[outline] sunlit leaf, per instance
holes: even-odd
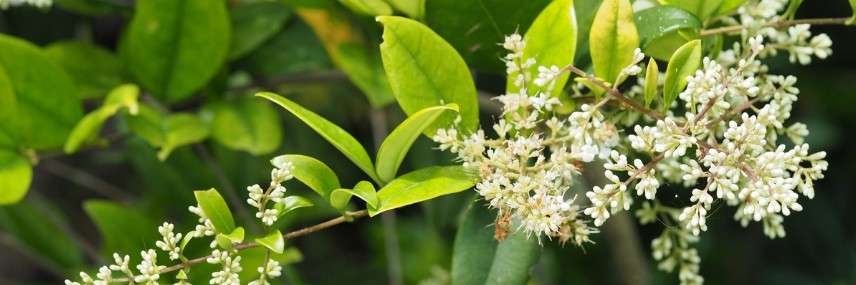
[[[726,1],[724,0],[660,0],[670,5],[675,6],[682,9],[690,12],[695,15],[700,19],[705,20],[712,16],[714,12],[717,12],[722,4]],[[732,5],[735,3],[727,3]]]
[[[375,209],[378,207],[379,201],[376,190],[370,182],[366,181],[360,181],[355,185],[353,189],[337,189],[332,192],[330,201],[333,207],[340,211],[344,211],[351,197],[356,196],[363,200],[367,203],[369,209]]]
[[[635,49],[639,47],[639,37],[635,24],[630,0],[604,0],[596,14],[589,37],[590,49],[595,75],[607,81],[614,83],[622,69],[632,63]]]
[[[305,123],[309,126],[341,152],[374,180],[379,181],[375,172],[373,164],[367,152],[357,140],[343,129],[324,118],[283,97],[273,93],[267,92],[259,92],[256,96],[262,97],[278,104]]]
[[[659,76],[659,71],[658,66],[654,58],[650,58],[647,68],[645,76],[645,84],[644,91],[645,107],[649,108],[656,94],[658,86]]]
[[[277,215],[278,218],[283,216],[289,212],[301,208],[308,207],[312,207],[313,203],[309,200],[303,197],[294,195],[283,198],[281,202],[275,204],[274,207],[278,212]]]
[[[335,173],[324,163],[314,158],[301,155],[282,155],[271,160],[271,163],[278,168],[285,168],[290,163],[294,168],[291,174],[297,179],[328,201],[330,200],[330,194],[336,189],[340,188],[339,180]]]
[[[445,113],[423,132],[432,137],[437,129],[450,127],[458,115],[461,117],[460,127],[474,132],[478,123],[478,105],[475,87],[468,68],[459,54],[446,42],[427,27],[416,21],[400,17],[383,16],[376,19],[384,25],[383,42],[380,47],[385,69],[398,103],[407,114],[411,115],[424,108],[452,103],[459,105],[459,114]]]
[[[285,245],[285,241],[284,241],[282,233],[278,230],[273,230],[264,237],[256,239],[256,243],[257,242],[272,251],[279,254],[283,253]]]
[[[672,102],[674,101],[687,85],[687,81],[686,77],[693,74],[699,68],[701,61],[701,47],[700,40],[694,40],[680,47],[674,54],[669,61],[665,75],[664,90],[664,111],[671,107]]]
[[[535,58],[536,64],[527,69],[533,76],[537,76],[539,66],[549,67],[554,66],[562,68],[572,63],[575,55],[577,38],[577,23],[572,0],[559,0],[551,3],[537,17],[525,34],[526,46],[523,52],[525,57]],[[555,96],[562,91],[570,73],[564,73],[556,79],[551,95]],[[507,90],[515,91],[512,77],[507,81]]]
[[[17,203],[25,196],[29,189],[33,174],[30,162],[19,154],[9,150],[0,149],[0,205],[5,205]]]
[[[369,209],[369,215],[374,216],[380,213],[393,209],[435,198],[440,196],[459,192],[470,188],[475,184],[472,176],[460,166],[435,166],[420,169],[403,175],[391,181],[377,192],[379,201],[379,205],[377,209]]]
[[[205,190],[193,191],[199,206],[207,217],[212,223],[217,232],[222,233],[232,233],[235,229],[234,220],[232,214],[225,201],[218,191],[212,188],[213,189]]]
[[[453,104],[443,106],[438,106],[426,108],[415,113],[409,117],[392,131],[388,137],[383,142],[378,150],[376,163],[378,176],[382,181],[387,182],[393,179],[397,173],[400,165],[413,143],[423,131],[426,128],[430,125],[442,114],[448,110],[452,110],[457,111],[457,106]]]
[[[134,114],[138,112],[137,98],[139,94],[139,88],[134,85],[121,85],[110,92],[102,106],[86,115],[77,124],[69,136],[63,148],[65,153],[72,153],[78,150],[82,144],[96,138],[106,120],[117,113],[121,108],[128,108],[130,113]]]

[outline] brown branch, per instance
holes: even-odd
[[[364,217],[368,215],[368,210],[361,210],[359,211],[350,211],[346,212],[346,216],[342,216],[305,228],[288,233],[282,236],[284,240],[292,239],[298,237],[319,231],[345,222],[349,219]],[[157,273],[162,274],[182,269],[205,262],[209,258],[213,257],[213,255],[208,255],[196,258],[195,258],[183,263],[172,265],[161,270]],[[234,250],[238,251],[258,247],[260,244],[254,241],[253,242],[243,243],[235,245]],[[138,276],[131,276],[131,277],[112,279],[112,283],[117,283],[128,282]]]
[[[660,114],[653,110],[642,106],[636,102],[622,95],[619,91],[614,88],[610,87],[605,83],[601,80],[572,65],[568,65],[565,69],[569,70],[576,74],[577,74],[586,78],[598,86],[608,91],[610,96],[618,100],[629,107],[646,115],[653,119],[658,121],[664,119]]]
[[[777,29],[781,29],[787,27],[801,24],[822,25],[843,25],[851,18],[820,18],[806,19],[790,20],[771,22],[764,25],[764,27],[769,27]],[[701,31],[699,35],[702,37],[739,31],[750,28],[745,25],[739,25],[737,26],[730,26],[711,29]]]

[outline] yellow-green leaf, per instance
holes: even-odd
[[[296,209],[307,207],[312,207],[313,203],[309,200],[303,197],[294,195],[283,198],[281,202],[279,202],[274,205],[274,209],[278,210],[277,217],[281,217],[287,213]]]
[[[270,250],[278,254],[282,254],[284,250],[285,242],[282,233],[278,230],[273,230],[264,237],[256,239],[256,243],[257,242],[265,247]]]
[[[551,67],[555,65],[561,68],[573,63],[577,40],[577,22],[572,0],[555,0],[541,12],[526,32],[524,36],[527,43],[523,53],[525,57],[535,58],[536,64],[530,67],[528,72],[537,77],[539,66]],[[554,89],[550,94],[554,96],[561,92],[569,76],[567,72],[556,79]],[[511,92],[519,91],[514,89],[513,79],[510,75],[506,88]]]
[[[391,132],[389,136],[383,141],[377,153],[376,166],[377,173],[380,179],[384,182],[388,182],[394,178],[398,171],[400,165],[413,143],[423,131],[426,128],[430,125],[441,115],[448,110],[458,111],[458,107],[454,104],[449,104],[445,106],[428,107],[415,113],[409,117]]]
[[[376,190],[370,182],[366,181],[360,181],[355,185],[353,189],[338,189],[332,192],[330,201],[333,207],[340,211],[344,211],[349,201],[352,196],[357,196],[367,203],[369,209],[375,209],[378,207],[379,201]]]
[[[649,108],[656,94],[659,78],[659,71],[657,63],[654,58],[650,58],[647,68],[645,78],[644,96],[646,108]]]
[[[21,200],[27,193],[32,179],[32,167],[27,159],[16,153],[8,150],[0,149],[0,205],[14,204]]]
[[[127,108],[132,115],[138,112],[137,98],[139,94],[139,88],[135,85],[128,84],[117,87],[110,92],[101,107],[84,116],[77,124],[69,136],[63,148],[65,153],[72,153],[78,150],[81,145],[86,142],[96,138],[106,120],[117,113],[121,108]]]
[[[199,206],[207,217],[207,218],[211,220],[212,224],[218,233],[232,233],[235,229],[234,219],[231,212],[222,196],[221,196],[217,190],[212,188],[208,190],[203,190],[193,191]]]
[[[604,0],[596,14],[589,37],[591,58],[596,76],[610,82],[615,81],[622,69],[632,63],[635,49],[639,47],[639,38],[634,20],[632,7],[629,0]]]
[[[393,180],[377,192],[380,206],[376,209],[369,208],[369,215],[374,216],[378,214],[389,210],[424,201],[440,196],[459,192],[470,188],[475,184],[473,176],[464,170],[462,166],[436,166],[419,169],[403,175]]]
[[[699,68],[701,59],[701,45],[700,40],[693,40],[680,47],[673,55],[669,61],[665,75],[664,90],[664,112],[669,109],[672,103],[687,85],[687,81],[686,77],[692,75]]]
[[[290,163],[294,168],[292,172],[293,176],[311,189],[317,193],[327,201],[330,201],[330,194],[336,189],[340,188],[339,180],[335,173],[324,163],[314,158],[301,155],[282,155],[271,160],[271,163],[278,168],[284,168]]]
[[[378,16],[391,15],[393,11],[389,4],[382,0],[340,0],[338,1],[347,7],[352,11],[362,15],[371,16]]]

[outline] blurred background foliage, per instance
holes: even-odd
[[[366,177],[307,126],[278,109],[266,119],[282,137],[274,149],[252,153],[230,139],[228,130],[202,143],[178,148],[164,161],[158,161],[157,150],[140,138],[129,134],[124,116],[108,122],[103,133],[107,143],[91,145],[72,155],[48,151],[36,153],[39,159],[30,191],[21,203],[0,207],[0,284],[55,284],[81,270],[91,270],[113,251],[138,253],[141,241],[154,242],[155,226],[166,219],[186,229],[196,222],[186,210],[194,202],[192,190],[213,188],[243,196],[245,185],[266,183],[270,167],[269,159],[278,154],[297,153],[315,157],[329,165],[348,186]],[[378,62],[381,27],[362,8],[347,5],[353,1],[316,0],[250,1],[229,0],[228,4],[232,35],[227,61],[197,93],[168,104],[169,110],[212,115],[211,101],[233,104],[261,89],[281,93],[346,129],[370,149],[377,148],[373,126],[392,127],[406,117],[380,82],[372,80],[383,67],[349,62]],[[812,32],[828,34],[834,41],[832,57],[805,67],[789,64],[783,54],[771,61],[772,72],[798,76],[801,95],[792,120],[806,123],[812,133],[806,139],[814,150],[827,150],[830,167],[813,200],[801,200],[805,210],[785,219],[786,239],[768,240],[757,222],[744,229],[732,220],[731,208],[713,212],[707,220],[711,230],[702,234],[699,252],[703,260],[701,272],[710,284],[856,284],[856,223],[852,206],[856,200],[853,190],[856,136],[856,90],[856,44],[853,27],[816,26]],[[399,266],[405,284],[442,284],[449,281],[452,244],[459,219],[475,193],[468,191],[397,210],[391,228],[378,218],[362,219],[290,241],[283,284],[393,284],[387,272]],[[44,48],[49,57],[59,63],[77,84],[87,112],[97,107],[106,92],[121,83],[136,81],[127,68],[122,45],[135,2],[131,0],[57,0],[53,8],[18,7],[0,11],[0,33],[22,38]],[[457,49],[471,67],[479,90],[486,95],[502,93],[505,86],[498,32],[523,31],[549,0],[513,1],[390,0],[392,12],[423,21]],[[533,270],[532,284],[619,284],[613,258],[620,257],[600,234],[584,249],[546,242],[539,262]],[[319,200],[315,207],[298,211],[275,225],[287,232],[336,216],[336,211]],[[451,162],[450,155],[434,150],[434,143],[420,137],[405,161],[404,170]],[[850,17],[846,1],[806,1],[795,18]],[[575,0],[576,12],[581,23],[590,22],[600,1]],[[648,254],[650,240],[661,232],[662,224],[639,226],[640,241]],[[677,283],[675,276],[658,271],[648,255],[654,285]],[[126,224],[120,237],[100,234],[98,223]],[[288,192],[316,199],[302,183],[287,184]],[[587,46],[581,41],[575,64],[587,66]],[[112,214],[113,222],[93,220],[87,211]],[[687,199],[687,195],[665,186],[662,194]],[[480,26],[493,15],[502,26]],[[490,110],[482,115],[482,121],[494,120]],[[355,73],[368,79],[350,81]],[[87,48],[58,48],[84,44]],[[577,38],[588,39],[583,29]],[[388,243],[398,244],[391,253]],[[104,205],[103,198],[117,203]],[[676,198],[674,204],[687,202]]]

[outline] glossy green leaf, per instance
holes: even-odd
[[[117,113],[121,108],[128,108],[130,113],[134,114],[138,112],[137,98],[139,94],[139,89],[136,85],[121,85],[110,92],[101,107],[86,115],[77,124],[69,136],[63,148],[66,154],[76,152],[82,144],[96,138],[106,120]]]
[[[271,160],[271,163],[278,168],[286,168],[290,162],[293,167],[293,176],[328,201],[330,200],[330,194],[336,189],[340,188],[339,180],[335,173],[324,163],[314,158],[301,155],[282,155]]]
[[[96,45],[80,42],[66,41],[50,44],[44,50],[46,55],[63,68],[76,85],[79,99],[102,98],[113,88],[128,80],[122,63],[118,57],[107,50]]]
[[[242,243],[245,237],[245,230],[241,227],[236,227],[231,233],[225,234],[227,233],[221,233],[217,236],[221,236],[229,240],[234,243]]]
[[[429,107],[421,110],[408,117],[405,121],[395,128],[383,142],[378,150],[376,162],[378,176],[383,182],[387,182],[393,179],[397,173],[400,165],[413,143],[423,131],[426,128],[430,125],[442,114],[448,110],[457,111],[458,107],[454,104],[450,104],[443,106]]]
[[[724,15],[729,13],[735,10],[747,2],[747,0],[724,0],[720,6],[719,7],[717,13],[717,15]]]
[[[426,0],[386,0],[394,9],[403,13],[410,18],[415,19],[420,19],[424,18],[425,10]]]
[[[83,203],[83,207],[86,212],[93,221],[101,233],[104,242],[101,250],[104,255],[108,256],[115,252],[138,252],[143,251],[152,247],[152,241],[161,238],[157,231],[157,224],[141,212],[131,209],[126,206],[120,205],[110,201],[102,200],[89,200]]]
[[[634,22],[633,11],[629,0],[604,0],[596,14],[589,37],[590,51],[596,76],[610,82],[616,80],[622,69],[632,63],[635,49],[639,47],[639,36]]]
[[[0,113],[15,113],[15,121],[3,123],[15,125],[4,127],[5,140],[11,137],[24,147],[38,149],[49,149],[61,147],[64,143],[75,124],[82,116],[82,106],[77,97],[77,92],[73,82],[57,63],[52,61],[37,47],[23,40],[9,36],[0,34],[0,68],[4,69],[9,83],[12,88],[16,104],[12,106],[2,106]],[[8,94],[0,94],[5,98],[1,101],[9,101]]]
[[[343,129],[320,116],[285,98],[276,94],[268,92],[259,92],[256,96],[262,97],[278,104],[294,115],[309,126],[341,152],[374,180],[379,182],[372,163],[367,152],[357,140]]]
[[[701,61],[701,49],[700,40],[694,40],[680,47],[674,54],[669,61],[665,75],[664,90],[664,112],[670,107],[672,103],[687,85],[687,81],[686,77],[692,75],[699,68]]]
[[[0,207],[0,227],[6,236],[12,237],[12,243],[17,245],[39,257],[40,261],[62,268],[77,268],[86,264],[82,250],[76,241],[60,227],[71,225],[68,216],[64,215],[47,200],[32,194],[28,199],[16,204]],[[131,231],[128,236],[132,236],[137,231]],[[4,249],[3,253],[7,253],[10,249]],[[40,200],[32,199],[36,197]]]
[[[29,189],[32,178],[32,167],[28,160],[17,153],[9,150],[0,149],[0,205],[5,205],[17,203],[25,196]]]
[[[853,15],[846,23],[846,25],[854,25],[852,24],[856,23],[856,0],[849,0],[849,4],[850,4]]]
[[[137,2],[136,10],[127,30],[127,58],[131,69],[143,85],[153,94],[164,101],[173,102],[187,98],[212,78],[222,65],[229,50],[231,29],[225,1],[215,0],[176,1],[171,0],[146,0]]]
[[[279,148],[282,142],[282,129],[278,112],[267,102],[255,98],[243,97],[237,100],[229,102],[223,101],[213,103],[206,107],[211,116],[211,135],[216,141],[231,149],[246,151],[254,155],[261,155],[270,153]]]
[[[452,284],[525,284],[529,279],[530,268],[539,260],[540,248],[536,238],[527,238],[525,234],[521,232],[512,233],[502,241],[494,241],[494,229],[493,224],[497,216],[497,211],[487,209],[486,205],[476,200],[468,209],[460,225],[455,238],[451,270]]]
[[[518,1],[496,0],[461,1],[457,0],[430,0],[424,2],[425,23],[434,31],[454,47],[470,67],[481,70],[504,75],[506,68],[504,64],[500,59],[509,52],[497,43],[504,42],[504,37],[514,33],[527,31],[535,18],[551,1],[547,0],[538,0]]]
[[[275,204],[274,209],[278,210],[277,216],[278,218],[283,216],[289,212],[297,209],[306,207],[310,207],[314,206],[312,202],[304,197],[294,195],[283,198],[281,202]]]
[[[527,71],[537,77],[539,66],[549,67],[554,66],[562,68],[573,63],[576,49],[577,35],[577,22],[572,0],[559,0],[551,3],[541,12],[526,32],[524,37],[527,43],[523,52],[525,57],[535,59],[536,63]],[[563,90],[570,73],[564,73],[556,79],[554,88],[550,95],[556,96]],[[508,80],[506,89],[513,93],[519,90],[515,87],[512,80]]]
[[[280,254],[282,254],[284,250],[285,245],[285,241],[282,234],[279,230],[273,230],[264,237],[256,239],[255,241],[262,245],[273,252]]]
[[[659,69],[657,63],[654,58],[650,58],[647,68],[645,76],[645,82],[644,93],[645,107],[649,108],[656,94],[658,88],[659,76]]]
[[[203,212],[212,223],[216,230],[220,233],[232,233],[235,229],[234,219],[231,212],[222,196],[221,196],[217,190],[212,188],[208,190],[203,190],[193,191],[199,206]]]
[[[665,2],[669,5],[677,7],[690,12],[695,15],[700,19],[705,20],[712,16],[714,12],[717,12],[725,0],[660,0]]]
[[[380,16],[391,15],[393,11],[389,4],[388,4],[382,0],[339,0],[339,2],[352,11],[356,13],[368,16]]]
[[[332,192],[330,200],[332,206],[339,211],[344,211],[349,201],[352,196],[357,196],[367,203],[369,209],[375,209],[378,207],[379,201],[376,190],[370,182],[366,181],[360,181],[355,185],[353,189],[337,189]]]
[[[240,58],[260,46],[276,34],[292,16],[291,10],[281,2],[252,2],[234,6],[229,11],[232,27],[232,35],[228,58],[233,59]]]
[[[158,158],[162,161],[166,159],[173,150],[178,147],[202,141],[209,136],[209,127],[195,115],[183,113],[177,113],[166,117],[163,123],[163,129],[165,141],[158,154]]]
[[[642,50],[648,55],[663,60],[668,60],[677,48],[691,40],[698,39],[698,33],[704,24],[693,14],[685,10],[673,6],[661,5],[640,11],[635,14],[635,19],[638,30]]]
[[[477,96],[471,75],[464,61],[452,47],[435,33],[421,23],[406,18],[381,16],[376,19],[384,25],[383,42],[380,48],[385,69],[398,103],[407,114],[411,115],[424,108],[452,103],[459,105],[459,114],[445,113],[423,132],[432,137],[437,129],[450,127],[458,115],[461,117],[460,127],[474,132],[478,124],[478,107]]]
[[[375,51],[371,51],[365,46],[359,44],[349,43],[336,46],[336,54],[340,67],[351,80],[367,97],[369,102],[373,108],[378,109],[382,108],[395,100],[389,81],[387,78],[380,55]]]
[[[380,213],[393,209],[420,202],[444,195],[455,193],[471,188],[475,184],[473,176],[460,166],[435,166],[420,169],[403,175],[393,180],[377,192],[379,201],[379,205],[376,210],[369,209],[369,215],[374,216]]]

